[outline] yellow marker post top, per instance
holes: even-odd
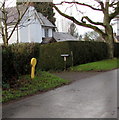
[[[36,58],[32,58],[31,61],[31,65],[35,67],[35,66],[37,62]]]

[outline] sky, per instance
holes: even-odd
[[[89,16],[89,18],[96,22],[98,21],[98,22],[100,21],[101,22],[103,21],[102,17],[103,19],[103,15],[102,12],[98,11],[98,12],[86,7],[78,6],[79,5],[75,6],[74,4],[71,8],[71,5],[67,4],[62,4],[64,5],[60,5],[58,6],[60,10],[69,15],[70,15],[74,16],[77,20],[81,20],[81,17],[84,16]],[[60,13],[55,12],[56,22],[56,26],[58,27],[58,31],[61,32],[67,32],[69,27],[68,28],[69,24],[73,23],[69,20],[68,20],[60,15],[58,14]],[[77,30],[79,34],[80,35],[86,34],[84,33],[92,30],[84,27],[82,27],[77,25],[76,28],[77,26]],[[12,7],[10,6],[15,6],[16,4],[16,0],[6,0],[8,1],[6,5],[7,6]],[[94,5],[96,6],[97,4],[93,1],[95,0],[84,0],[82,1],[88,4]],[[53,0],[54,3],[60,3],[61,1],[65,1],[63,0]],[[114,32],[118,31],[117,30],[117,26],[115,24],[114,28]],[[67,1],[73,1],[71,0],[64,0]],[[0,2],[2,1],[4,0],[0,0]],[[81,1],[83,0],[79,0],[77,1]],[[81,12],[77,11],[80,10]],[[84,13],[81,13],[82,11]]]

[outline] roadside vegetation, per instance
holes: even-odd
[[[60,86],[68,84],[70,81],[62,79],[58,77],[47,72],[37,71],[35,78],[33,79],[30,78],[30,75],[25,75],[20,77],[15,87],[13,88],[11,88],[3,89],[2,94],[2,101],[3,103],[7,102],[11,100],[13,100],[26,96],[34,94],[38,92],[44,92]]]
[[[119,61],[119,59],[105,60],[103,59],[108,59],[107,52],[107,47],[106,43],[100,42],[81,41],[79,42],[69,41],[71,42],[62,42],[58,43],[46,44],[42,45],[38,43],[26,43],[14,44],[10,45],[7,47],[2,46],[2,96],[3,96],[1,101],[4,103],[4,102],[8,102],[25,96],[32,95],[36,93],[44,92],[69,83],[70,81],[62,79],[51,74],[47,72],[42,72],[45,71],[60,71],[64,70],[64,61],[62,56],[60,55],[65,53],[70,55],[67,59],[67,68],[70,68],[71,71],[102,71],[111,70],[119,67],[118,66],[117,61]],[[37,63],[36,68],[37,68],[35,77],[33,80],[30,78],[31,66],[30,62],[32,58],[36,58],[37,59]],[[118,49],[119,44],[115,44],[114,49],[114,53],[115,57],[119,57]],[[70,67],[73,65],[78,65],[80,66]],[[72,57],[71,50],[73,54],[73,60],[72,62]],[[93,61],[97,61],[99,62],[97,62],[89,63]],[[104,60],[103,61],[99,61],[100,60]],[[39,71],[39,69],[41,70],[43,71]],[[88,64],[83,64],[86,63]]]
[[[70,68],[71,71],[105,71],[114,69],[119,68],[119,59],[115,58],[113,59],[103,60],[101,61],[93,62],[85,64],[83,64],[76,66]]]

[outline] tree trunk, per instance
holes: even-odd
[[[114,56],[114,43],[112,39],[113,38],[109,36],[105,39],[107,39],[108,53],[108,56],[111,60]]]
[[[8,46],[8,42],[7,40],[4,44],[4,46]]]
[[[105,40],[107,44],[108,48],[108,56],[111,60],[114,56],[114,42],[113,29],[111,25],[110,24],[109,10],[109,1],[106,1],[105,4],[105,9],[103,11],[104,15],[104,19],[103,22],[105,26]]]
[[[3,31],[2,37],[4,44],[4,46],[8,46],[8,42],[7,37],[4,33]]]
[[[108,50],[108,56],[111,60],[114,56],[114,41],[113,30],[111,26],[109,24],[108,27],[106,29],[106,34],[107,34],[105,38],[106,44],[107,42]]]

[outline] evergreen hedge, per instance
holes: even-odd
[[[63,70],[64,68],[64,61],[62,56],[61,58],[61,54],[68,54],[71,56],[67,57],[67,67],[71,66],[72,65],[72,61],[71,50],[73,53],[73,65],[79,65],[79,64],[91,62],[108,58],[107,50],[107,46],[106,43],[102,42],[96,42],[80,41],[81,42],[74,41],[71,41],[67,42],[61,42],[48,44],[42,45],[40,47],[40,61],[39,65],[42,70]]]
[[[119,43],[115,43],[114,46],[114,57],[118,57],[119,59]]]
[[[22,75],[29,74],[30,72],[31,67],[30,65],[30,61],[32,57],[34,57],[38,59],[39,57],[39,52],[40,48],[38,43],[19,43],[21,44],[16,44],[10,45],[7,47],[2,47],[2,80],[3,84],[6,83],[8,83],[12,85],[13,83],[14,85],[16,81],[20,75]]]
[[[69,56],[67,59],[67,68],[73,65],[77,65],[90,62],[96,61],[109,58],[108,57],[107,47],[106,43],[102,42],[95,42],[83,41],[77,42],[72,41],[68,42],[62,42],[46,44],[32,43],[25,43],[9,45],[8,47],[2,47],[2,81],[4,86],[4,83],[8,83],[11,85],[15,84],[15,82],[17,82],[19,76],[21,75],[30,74],[31,69],[30,62],[31,58],[35,57],[37,59],[38,63],[36,67],[37,68],[43,70],[64,70],[64,67],[65,65],[63,57],[61,57],[61,54],[69,54]],[[115,50],[114,55],[115,57],[119,57],[119,43],[116,43],[114,46]],[[73,63],[72,61],[71,50],[73,53]]]

